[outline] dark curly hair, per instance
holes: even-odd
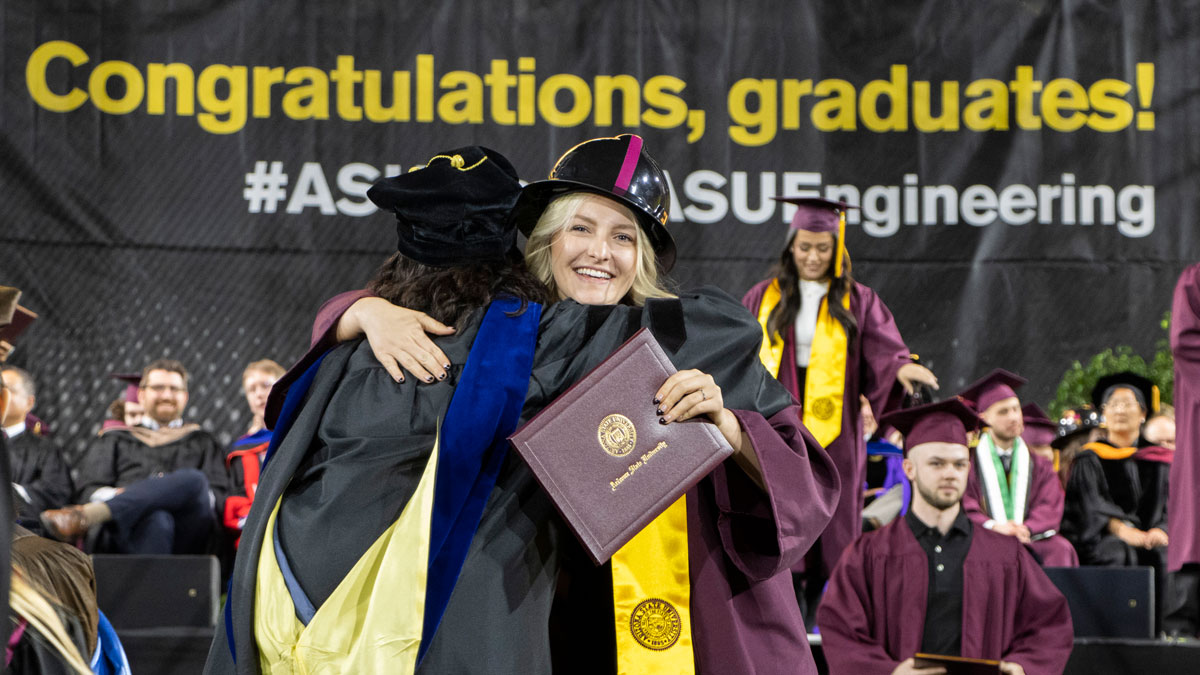
[[[376,295],[396,305],[425,312],[438,321],[462,329],[473,311],[488,304],[500,296],[510,296],[522,301],[517,314],[524,312],[529,302],[548,303],[551,299],[545,286],[530,273],[521,259],[515,255],[506,260],[482,262],[467,266],[443,267],[428,266],[406,257],[397,252],[387,259],[376,272],[368,287]]]

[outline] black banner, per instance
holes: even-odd
[[[779,253],[790,214],[768,197],[817,193],[857,203],[847,235],[856,278],[877,290],[891,308],[910,347],[939,374],[946,392],[999,365],[1031,378],[1027,397],[1045,404],[1069,362],[1121,343],[1148,355],[1178,272],[1200,256],[1195,190],[1200,151],[1191,127],[1200,115],[1200,14],[1196,2],[1092,3],[926,2],[768,2],[606,3],[449,1],[436,3],[175,2],[63,3],[14,0],[1,13],[3,98],[0,108],[0,183],[6,209],[0,236],[0,283],[18,286],[40,319],[10,360],[31,370],[41,386],[38,410],[73,448],[82,448],[120,388],[106,373],[137,370],[159,355],[181,359],[195,374],[189,414],[229,440],[249,423],[238,380],[245,363],[268,356],[286,364],[303,352],[316,306],[338,291],[359,287],[393,248],[393,227],[363,196],[371,181],[423,162],[435,151],[478,142],[506,153],[528,181],[544,176],[560,153],[588,137],[637,132],[670,175],[673,191],[670,226],[679,244],[678,285],[714,283],[737,295],[764,276]]]

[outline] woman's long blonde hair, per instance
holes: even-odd
[[[554,280],[551,247],[556,236],[565,230],[584,202],[590,198],[604,199],[617,205],[637,223],[635,215],[628,207],[602,195],[585,191],[576,191],[555,198],[545,208],[529,236],[525,251],[525,261],[530,271],[549,288],[553,296],[561,299],[561,293]],[[661,298],[676,297],[662,284],[654,251],[648,237],[639,224],[636,228],[637,256],[633,283],[629,291],[622,300],[622,304],[642,306],[648,298]]]

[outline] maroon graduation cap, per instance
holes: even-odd
[[[939,442],[968,445],[968,432],[978,429],[981,423],[977,414],[959,396],[941,401],[913,407],[892,412],[879,419],[880,427],[887,425],[894,427],[904,434],[904,449],[906,454],[913,448],[924,443]]]
[[[109,376],[127,383],[123,401],[130,402],[139,402],[139,396],[138,392],[142,376],[141,373],[124,374],[122,373],[114,373]]]
[[[16,310],[21,293],[17,288],[0,285],[0,327],[8,326],[12,321]]]
[[[987,375],[965,388],[958,394],[978,412],[982,413],[997,402],[1008,398],[1017,397],[1015,390],[1028,382],[1026,379],[1006,370],[997,368]]]
[[[1023,418],[1025,430],[1022,434],[1022,438],[1028,445],[1050,445],[1057,435],[1058,424],[1050,420],[1044,411],[1035,403],[1029,403],[1022,407]]]
[[[829,232],[837,233],[845,210],[856,207],[843,202],[819,197],[773,197],[776,201],[788,203],[796,206],[797,210],[790,223],[790,229],[797,229],[817,233]]]
[[[789,225],[791,230],[803,230],[816,233],[833,233],[837,243],[834,259],[834,278],[840,278],[846,249],[845,242],[845,210],[856,207],[843,202],[819,197],[772,197],[775,201],[788,203],[798,207]]]

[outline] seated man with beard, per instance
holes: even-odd
[[[188,398],[188,372],[179,361],[159,358],[144,369],[138,396],[146,409],[140,426],[110,430],[96,438],[78,463],[78,496],[84,503],[41,512],[41,521],[49,535],[64,541],[76,540],[94,526],[103,526],[98,548],[106,552],[154,554],[200,554],[212,552],[215,545],[215,525],[229,487],[223,450],[214,436],[193,423],[185,424],[182,417]]]
[[[960,505],[971,466],[966,433],[979,427],[980,419],[958,398],[903,410],[884,416],[879,424],[892,426],[905,434],[904,472],[913,485],[911,510],[884,528],[863,535],[842,557],[832,575],[817,619],[831,673],[936,673],[944,670],[918,668],[914,656],[919,653],[998,660],[1002,674],[1063,672],[1073,646],[1073,630],[1067,602],[1018,539],[973,525]]]

